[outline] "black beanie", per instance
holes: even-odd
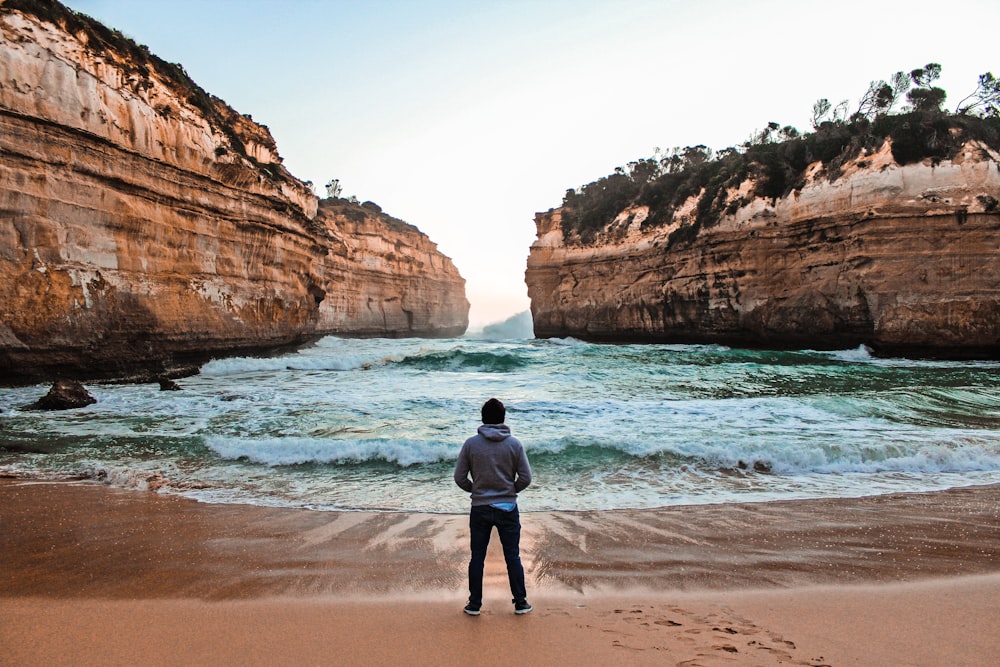
[[[482,420],[484,424],[500,424],[504,423],[505,417],[505,406],[501,401],[495,398],[491,398],[483,405],[481,410]]]

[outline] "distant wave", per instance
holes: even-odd
[[[221,376],[254,373],[269,373],[287,371],[347,371],[394,364],[435,371],[507,372],[527,366],[530,362],[526,357],[515,352],[503,351],[472,351],[460,347],[449,350],[422,350],[408,354],[402,349],[395,354],[374,356],[354,355],[345,355],[329,348],[322,348],[311,354],[303,353],[277,357],[239,357],[214,360],[201,367],[201,374],[208,376]]]
[[[850,363],[864,363],[889,367],[942,368],[947,368],[951,367],[964,369],[977,368],[1000,368],[1000,363],[993,360],[959,361],[954,360],[916,359],[901,357],[878,357],[870,347],[863,344],[855,348],[843,350],[825,351],[804,350],[804,352],[828,356],[839,361]]]
[[[554,338],[542,339],[545,343],[553,345],[573,347],[592,346],[593,344],[571,337],[566,337],[564,338]]]
[[[408,366],[431,371],[508,372],[527,366],[530,362],[523,356],[513,352],[469,351],[459,348],[448,351],[433,351],[404,357],[398,363],[403,366]]]
[[[839,350],[828,353],[831,356],[842,361],[853,362],[859,361],[866,362],[874,359],[871,348],[862,344],[856,348],[844,350]]]
[[[487,325],[478,333],[469,334],[471,338],[481,338],[493,340],[528,339],[534,338],[533,323],[530,311],[523,311],[503,321]]]
[[[210,376],[219,376],[249,373],[276,372],[291,370],[319,371],[323,370],[340,371],[356,370],[363,367],[372,361],[363,357],[341,356],[327,356],[299,354],[279,357],[238,357],[213,360],[201,367],[201,373]]]

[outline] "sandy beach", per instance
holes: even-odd
[[[489,553],[483,614],[475,619],[460,612],[465,599],[466,517],[455,515],[315,511],[204,504],[178,497],[79,483],[40,483],[0,479],[0,663],[15,665],[88,664],[423,664],[890,665],[995,665],[1000,644],[1000,486],[850,499],[697,506],[615,512],[524,512],[522,550],[534,612],[525,616],[513,615],[500,550]]]

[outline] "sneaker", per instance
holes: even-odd
[[[475,604],[469,602],[464,608],[464,612],[469,615],[475,616],[480,614],[481,605]]]
[[[526,600],[515,602],[514,607],[514,612],[519,615],[528,613],[532,611],[533,607]]]

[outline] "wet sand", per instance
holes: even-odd
[[[4,664],[288,664],[606,664],[995,665],[1000,647],[1000,486],[868,498],[683,507],[636,511],[523,513],[522,550],[534,612],[514,617],[498,544],[488,555],[483,615],[474,619],[463,614],[467,536],[464,516],[396,513],[330,512],[201,504],[178,497],[117,490],[97,485],[0,480],[0,647]]]

